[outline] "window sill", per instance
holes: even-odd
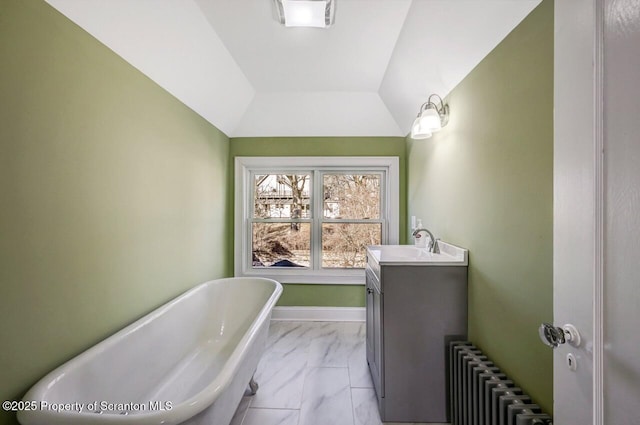
[[[284,284],[317,284],[340,285],[365,285],[365,274],[364,270],[357,270],[358,273],[342,274],[325,274],[317,273],[313,274],[299,273],[289,273],[285,274],[279,273],[269,273],[269,270],[258,270],[239,274],[235,276],[254,277],[262,277],[272,279]]]

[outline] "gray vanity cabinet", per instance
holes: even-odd
[[[367,359],[377,397],[381,420],[393,422],[448,422],[447,345],[450,340],[466,339],[467,329],[467,265],[411,265],[379,264],[372,255],[368,255],[366,273],[366,345]]]
[[[382,312],[382,297],[378,278],[368,268],[366,272],[366,345],[367,359],[370,369],[373,383],[376,388],[382,388]]]

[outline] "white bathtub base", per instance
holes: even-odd
[[[260,330],[257,342],[247,355],[245,359],[244,363],[230,384],[222,393],[214,403],[201,412],[190,419],[180,424],[187,425],[228,425],[231,421],[244,394],[254,374],[265,347],[268,334],[269,319],[263,325],[264,329]]]

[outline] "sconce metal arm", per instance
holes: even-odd
[[[440,96],[436,94],[431,94],[428,98],[427,102],[423,103],[420,108],[417,117],[420,117],[425,110],[431,107],[437,111],[441,118],[443,128],[448,123],[449,113],[449,108],[447,104],[445,104]],[[431,100],[434,96],[439,103],[439,104]]]

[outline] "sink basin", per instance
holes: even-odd
[[[414,246],[408,245],[384,245],[376,247],[384,256],[393,257],[420,257],[433,256],[433,253],[427,251],[426,248],[419,248]]]
[[[438,241],[439,253],[431,253],[425,248],[421,248],[410,245],[378,245],[366,247],[368,252],[379,264],[396,264],[400,265],[404,264],[423,265],[468,265],[467,255],[468,250],[444,242]]]

